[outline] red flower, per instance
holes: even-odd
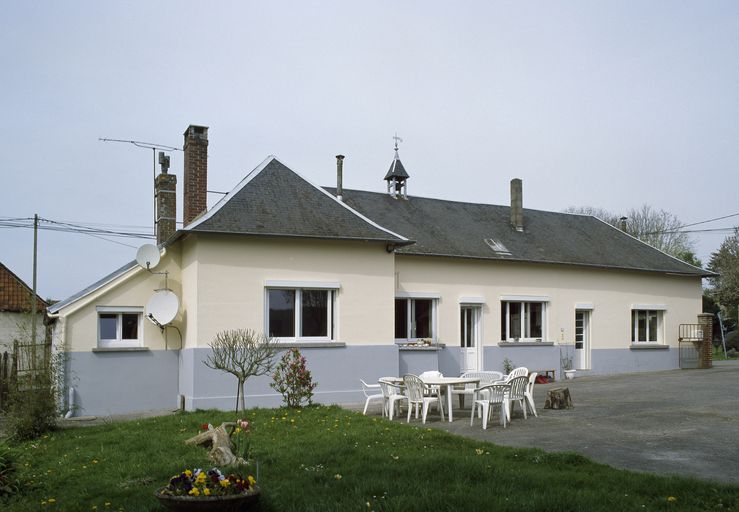
[[[206,431],[209,429],[209,426],[206,422],[205,424],[201,424],[200,429]]]

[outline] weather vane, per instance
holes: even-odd
[[[403,139],[398,136],[397,135],[397,131],[393,137],[393,138],[395,141],[395,151],[398,151],[398,142],[403,142]]]

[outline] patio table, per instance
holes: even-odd
[[[453,386],[463,384],[469,384],[473,383],[479,385],[480,380],[479,378],[453,377],[429,377],[421,379],[424,383],[424,384],[432,386],[446,386],[448,418],[449,423],[453,421],[452,408],[452,393],[451,393]],[[394,381],[398,382],[402,382],[403,378],[393,378]]]

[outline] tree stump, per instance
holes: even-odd
[[[247,463],[244,459],[233,455],[230,434],[225,428],[229,427],[233,430],[236,426],[236,422],[225,422],[216,428],[209,424],[209,429],[185,441],[185,444],[192,445],[202,445],[206,447],[211,446],[209,457],[217,466],[238,465],[246,465]]]
[[[569,388],[554,388],[548,391],[544,407],[546,409],[568,409],[574,407],[572,401]]]

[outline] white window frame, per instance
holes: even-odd
[[[99,348],[120,348],[143,347],[144,343],[143,315],[144,311],[144,307],[126,307],[104,306],[96,306],[97,316],[97,344]],[[134,340],[122,340],[122,314],[134,314],[138,315],[138,319],[137,332],[138,338]],[[110,315],[117,315],[116,330],[116,339],[101,339],[100,318],[101,314]]]
[[[336,292],[339,287],[337,283],[315,283],[303,281],[267,281],[264,294],[264,302],[265,306],[264,313],[264,332],[269,336],[269,290],[289,290],[295,292],[294,337],[275,337],[276,342],[330,342],[335,340],[334,336],[336,329],[335,323],[336,311]],[[324,291],[328,293],[327,321],[327,336],[300,336],[302,321],[302,294],[304,290],[317,291]],[[297,284],[303,285],[299,287],[282,285],[284,284],[292,285]]]
[[[630,328],[631,332],[630,343],[636,345],[664,345],[664,315],[666,311],[666,305],[633,304],[631,308],[630,313]],[[639,312],[645,312],[647,316],[646,327],[646,340],[638,340],[638,321],[635,321],[635,313],[637,316]],[[649,340],[650,336],[649,323],[648,319],[650,313],[657,313],[656,340]]]
[[[505,312],[505,330],[502,334],[501,339],[505,342],[539,342],[546,341],[548,334],[548,297],[518,296],[503,296],[501,299],[501,307]],[[541,337],[524,337],[514,338],[510,337],[510,325],[511,321],[510,314],[510,303],[515,303],[519,304],[521,308],[520,321],[520,331],[522,334],[526,332],[525,320],[527,316],[524,312],[527,305],[534,303],[541,304],[542,310],[542,330]]]
[[[437,315],[438,303],[440,295],[436,293],[418,293],[412,294],[405,292],[397,293],[394,300],[405,300],[407,309],[406,316],[406,332],[411,336],[400,338],[395,338],[395,343],[414,343],[427,338],[421,338],[412,336],[416,327],[413,324],[415,305],[415,300],[431,300],[431,339],[433,343],[437,343],[438,336],[437,321]],[[395,325],[393,321],[393,330],[395,329]]]

